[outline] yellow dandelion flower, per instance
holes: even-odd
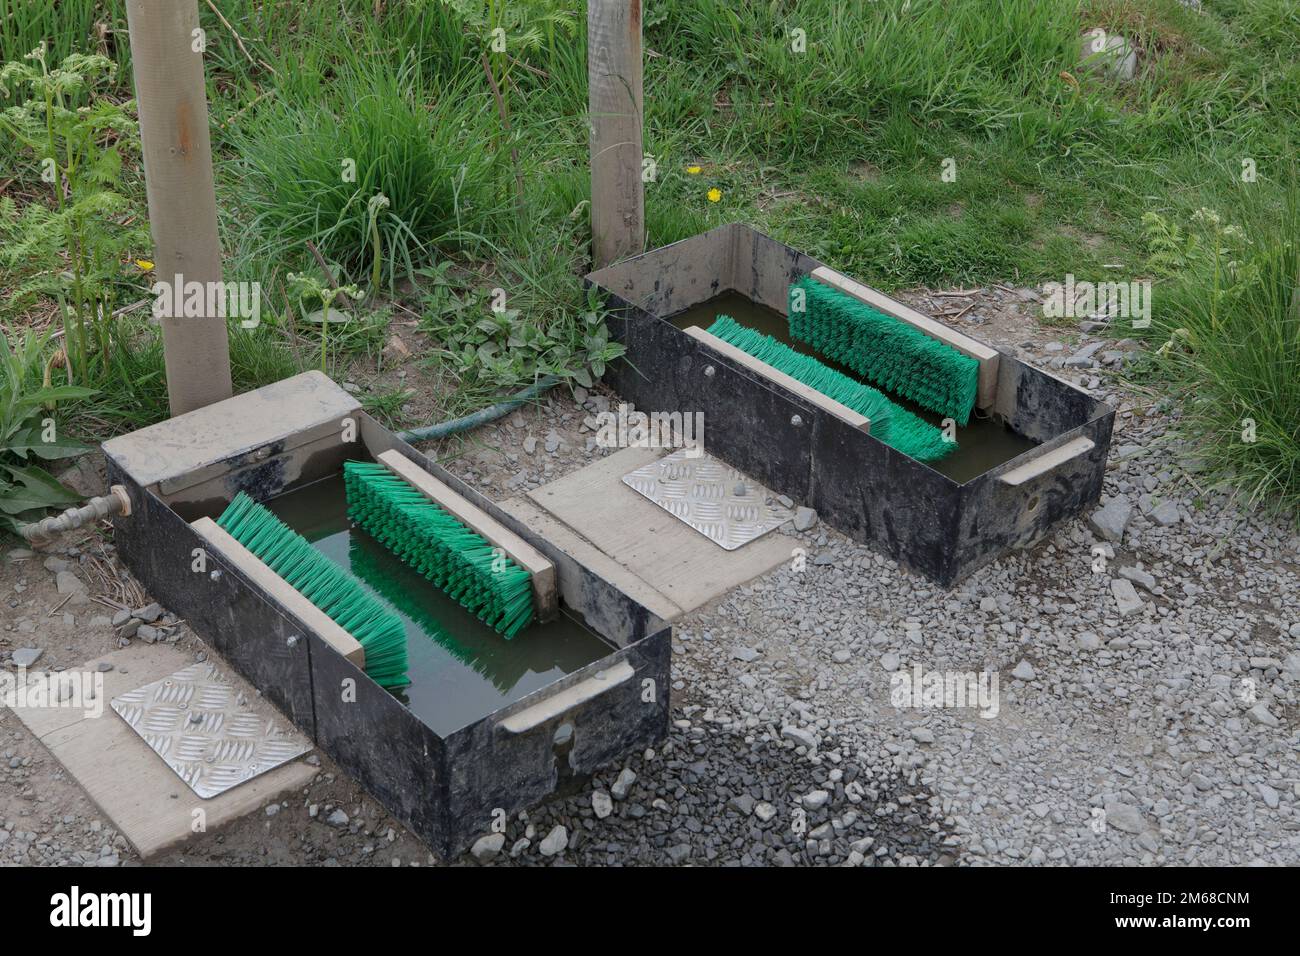
[[[141,259],[137,259],[134,264],[143,271],[148,272],[154,270],[155,264],[151,261]]]
[[[702,172],[702,167],[698,165],[692,165],[686,167],[686,173],[693,176],[698,175]]]
[[[720,201],[722,197],[721,191],[715,187],[708,191],[707,196],[709,202],[716,203]]]

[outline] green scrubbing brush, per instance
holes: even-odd
[[[387,689],[408,685],[406,629],[401,619],[369,594],[344,570],[313,548],[309,542],[278,519],[273,513],[241,492],[233,499],[216,523],[359,642],[365,652],[365,671],[372,679]]]
[[[943,458],[957,447],[956,441],[946,441],[939,429],[891,401],[882,393],[847,376],[771,337],[741,325],[729,316],[720,316],[708,329],[709,333],[868,418],[871,422],[870,433],[880,441],[918,460],[931,461]]]
[[[457,607],[454,612],[446,608],[447,620],[440,618],[409,584],[409,576],[417,574],[383,545],[366,536],[353,536],[349,550],[350,566],[353,574],[418,626],[424,634],[458,660],[489,681],[502,693],[508,693],[528,671],[528,665],[522,661],[503,670],[503,661],[515,661],[508,654],[498,653],[505,640],[498,636],[466,642],[456,636],[467,622],[451,616],[455,613],[470,614]],[[405,574],[394,573],[393,563],[400,564]]]
[[[789,332],[792,338],[809,345],[828,358],[847,367],[878,386],[909,399],[930,410],[955,419],[958,425],[967,425],[977,397],[980,362],[855,299],[806,276],[790,286]],[[796,291],[802,292],[804,309],[794,310]]]
[[[512,638],[533,619],[533,593],[530,573],[399,476],[379,464],[350,461],[344,464],[345,484],[350,517],[404,561],[505,637]]]

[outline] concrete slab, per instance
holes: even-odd
[[[221,472],[211,466],[239,453],[251,453],[291,438],[299,445],[322,438],[337,439],[342,420],[361,408],[359,402],[319,371],[310,371],[111,439],[103,444],[104,453],[115,461],[143,487],[184,476],[188,484],[196,484],[210,473]]]
[[[576,472],[530,492],[527,497],[660,594],[664,602],[688,612],[791,559],[794,542],[776,531],[733,551],[727,551],[665,511],[623,483],[622,476],[665,455],[665,449],[629,448],[615,453]]]
[[[17,708],[14,713],[47,748],[145,860],[186,840],[200,824],[209,830],[259,809],[286,792],[304,787],[315,775],[318,769],[298,759],[211,799],[201,800],[107,704],[114,697],[167,676],[193,663],[192,656],[172,646],[140,644],[89,661],[77,670],[95,672],[100,662],[113,663],[113,669],[104,673],[103,689],[96,699],[103,709],[96,715],[97,708]],[[233,671],[226,672],[260,714],[292,726]]]

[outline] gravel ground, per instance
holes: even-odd
[[[674,632],[673,731],[663,746],[600,774],[579,792],[522,815],[455,863],[625,865],[1300,864],[1300,538],[1283,522],[1241,513],[1229,499],[1201,489],[1196,465],[1168,434],[1177,414],[1115,384],[1131,343],[1038,326],[1033,291],[1006,288],[965,296],[913,296],[911,301],[1092,390],[1120,408],[1102,506],[1092,517],[1063,524],[1048,540],[984,568],[951,592],[940,590],[820,524],[797,536],[808,560],[785,566],[683,619]],[[176,864],[307,863],[330,865],[430,865],[428,850],[325,758],[320,757],[321,774],[306,790],[159,860]],[[0,713],[0,856],[4,863],[136,862],[133,852],[8,711]],[[559,477],[601,456],[584,421],[610,399],[597,394],[560,395],[437,449],[447,465],[494,497],[506,497]],[[103,605],[59,608],[58,572],[22,558],[0,564],[0,662],[25,648],[44,650],[39,666],[71,666],[117,644],[120,631]],[[891,694],[904,675],[971,674],[999,692],[982,706],[904,706]],[[95,595],[118,593],[101,577],[112,558],[91,538],[63,558]],[[204,647],[180,625],[166,635],[198,655]]]

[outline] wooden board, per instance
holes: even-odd
[[[997,350],[963,334],[879,292],[827,267],[820,267],[811,272],[814,279],[909,325],[926,335],[951,347],[965,355],[976,359],[979,364],[976,406],[980,408],[990,408],[996,398],[998,366],[1000,354]]]
[[[732,360],[793,393],[808,402],[864,432],[869,432],[870,420],[863,415],[733,345],[697,326],[685,328],[685,333]]]
[[[666,449],[627,448],[529,493],[529,498],[687,613],[791,559],[799,543],[776,530],[730,553],[621,482],[624,475],[665,455]]]
[[[271,594],[304,623],[361,670],[365,669],[365,652],[359,641],[276,573],[255,555],[207,516],[194,521],[191,525],[212,550],[238,569],[263,590]]]
[[[520,496],[501,502],[499,507],[550,543],[643,606],[666,624],[682,616],[683,610],[655,588],[599,549],[584,537],[526,496]],[[562,576],[558,584],[560,591],[565,591]]]
[[[517,564],[529,572],[534,593],[536,615],[542,621],[552,619],[558,611],[555,570],[552,563],[540,552],[522,538],[393,449],[379,455],[377,460],[495,546],[500,548]]]
[[[114,669],[104,674],[103,713],[97,717],[72,708],[18,709],[14,712],[30,732],[37,737],[144,859],[188,840],[199,819],[208,831],[265,806],[288,792],[308,785],[318,769],[298,759],[205,801],[198,797],[109,705],[111,698],[172,674],[195,662],[190,655],[168,644],[136,644],[86,663],[78,669],[94,671],[99,662],[113,663]],[[288,727],[292,724],[261,698],[254,688],[223,664],[223,669],[257,709]]]
[[[1038,455],[1029,461],[1010,470],[998,477],[1001,482],[1011,486],[1018,486],[1048,472],[1059,465],[1091,450],[1095,445],[1093,441],[1085,437],[1078,437],[1058,447]]]

